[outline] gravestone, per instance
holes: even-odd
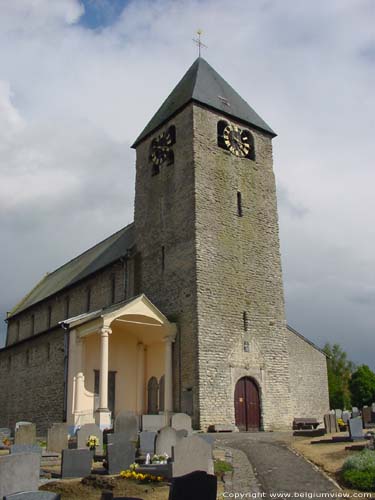
[[[127,433],[132,441],[136,441],[138,437],[138,418],[134,415],[127,413],[123,412],[118,415],[115,420],[114,425],[114,429],[115,433]]]
[[[331,414],[329,413],[324,415],[324,424],[326,432],[327,433],[332,433],[331,422]]]
[[[11,454],[24,453],[35,453],[40,455],[41,457],[43,449],[38,445],[19,445],[15,444],[10,446],[10,452]]]
[[[22,445],[31,445],[36,443],[36,428],[35,424],[31,423],[25,423],[16,427],[14,443]]]
[[[157,432],[168,424],[166,415],[143,415],[142,418],[142,430],[145,431],[152,431]]]
[[[335,409],[336,419],[341,419],[342,417],[342,410],[340,409]]]
[[[15,427],[15,431],[17,431],[20,426],[23,425],[28,425],[32,424],[32,422],[24,421],[18,421],[20,422],[16,422]]]
[[[11,436],[11,430],[8,428],[0,428],[0,445],[1,445],[4,439],[9,439]]]
[[[47,444],[47,450],[59,453],[64,449],[68,448],[68,429],[66,423],[54,423],[50,429],[48,429]]]
[[[350,412],[346,410],[342,412],[342,418],[344,422],[345,423],[347,424],[350,418]]]
[[[367,424],[371,424],[372,417],[371,412],[371,407],[364,406],[362,410],[362,415],[363,425],[365,428],[369,425]]]
[[[177,438],[178,439],[180,439],[188,436],[188,431],[185,429],[179,429],[181,430],[176,430]]]
[[[89,436],[93,435],[99,438],[99,444],[95,451],[101,453],[103,448],[103,441],[102,432],[97,424],[91,423],[93,424],[86,424],[82,425],[80,429],[77,430],[77,448],[80,449],[87,448],[87,443]]]
[[[124,470],[128,469],[131,464],[135,462],[135,446],[133,441],[130,441],[131,435],[127,433],[120,433],[108,434],[107,439],[107,466],[108,474],[116,474]]]
[[[172,416],[171,421],[171,427],[175,429],[177,430],[175,431],[183,430],[187,430],[189,436],[190,435],[192,434],[192,424],[191,417],[188,415],[184,413],[177,413]]]
[[[155,442],[157,434],[156,432],[150,431],[142,431],[139,436],[140,438],[140,450],[142,454],[145,454],[150,453],[151,455],[155,453]]]
[[[358,417],[360,414],[359,409],[356,407],[352,407],[352,418]]]
[[[172,455],[172,447],[176,445],[179,440],[176,430],[170,427],[166,426],[161,429],[158,434],[156,438],[155,447],[155,454],[160,455],[167,454],[170,458]]]
[[[170,490],[169,500],[216,500],[217,496],[217,479],[215,475],[210,475],[202,471],[195,471],[186,475],[175,478],[173,478]]]
[[[61,496],[62,495],[51,492],[43,491],[39,491],[31,492],[33,491],[30,491],[26,492],[16,493],[14,494],[5,496],[3,500],[61,500]]]
[[[0,456],[0,498],[17,492],[24,491],[37,490],[39,485],[40,463],[40,455],[33,453],[22,453],[18,454]]]
[[[350,438],[352,441],[364,439],[363,434],[362,421],[361,417],[357,417],[349,419],[349,430]]]
[[[336,414],[334,413],[330,413],[330,421],[331,433],[334,433],[339,432],[338,424],[337,423]]]
[[[173,477],[182,476],[198,470],[208,473],[213,473],[212,446],[197,436],[194,435],[180,440],[173,446],[172,455],[173,460],[172,464],[173,472]]]
[[[87,449],[66,449],[62,450],[61,475],[62,478],[74,478],[85,477],[91,473],[91,469],[93,456],[91,450]]]
[[[198,433],[200,434],[196,434],[196,436],[202,439],[211,446],[213,446],[215,439],[214,435],[210,434]]]
[[[372,403],[371,408],[371,423],[375,424],[375,403]]]

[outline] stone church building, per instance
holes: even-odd
[[[326,358],[320,349],[286,324],[279,243],[276,192],[272,161],[272,139],[277,135],[204,59],[198,58],[193,64],[136,140],[136,174],[134,222],[47,275],[9,312],[6,346],[0,350],[0,426],[12,426],[19,420],[34,421],[42,434],[51,423],[65,421],[73,427],[95,421],[103,428],[110,426],[114,416],[124,410],[140,415],[174,411],[192,414],[194,427],[205,430],[211,425],[223,424],[245,430],[267,430],[291,428],[293,417],[321,417],[329,409]]]

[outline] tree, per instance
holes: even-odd
[[[352,401],[354,405],[360,408],[365,405],[370,406],[374,402],[375,390],[375,373],[366,365],[360,365],[357,369],[352,375],[350,382],[350,388],[352,397]]]
[[[332,344],[326,343],[323,350],[328,356],[327,362],[328,378],[329,392],[330,406],[332,409],[339,408],[343,409],[351,407],[351,402],[350,381],[352,373],[355,367],[353,363],[348,360],[346,352],[341,348],[339,344]]]

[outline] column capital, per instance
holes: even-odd
[[[174,343],[176,339],[176,335],[174,334],[170,335],[167,335],[163,337],[163,342],[172,344],[173,343]]]
[[[103,326],[103,327],[99,329],[98,333],[103,337],[106,337],[112,334],[112,329],[108,326]]]

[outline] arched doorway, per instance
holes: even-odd
[[[251,377],[242,377],[236,384],[234,397],[235,411],[235,422],[240,431],[259,431],[260,427],[260,400],[258,387]]]

